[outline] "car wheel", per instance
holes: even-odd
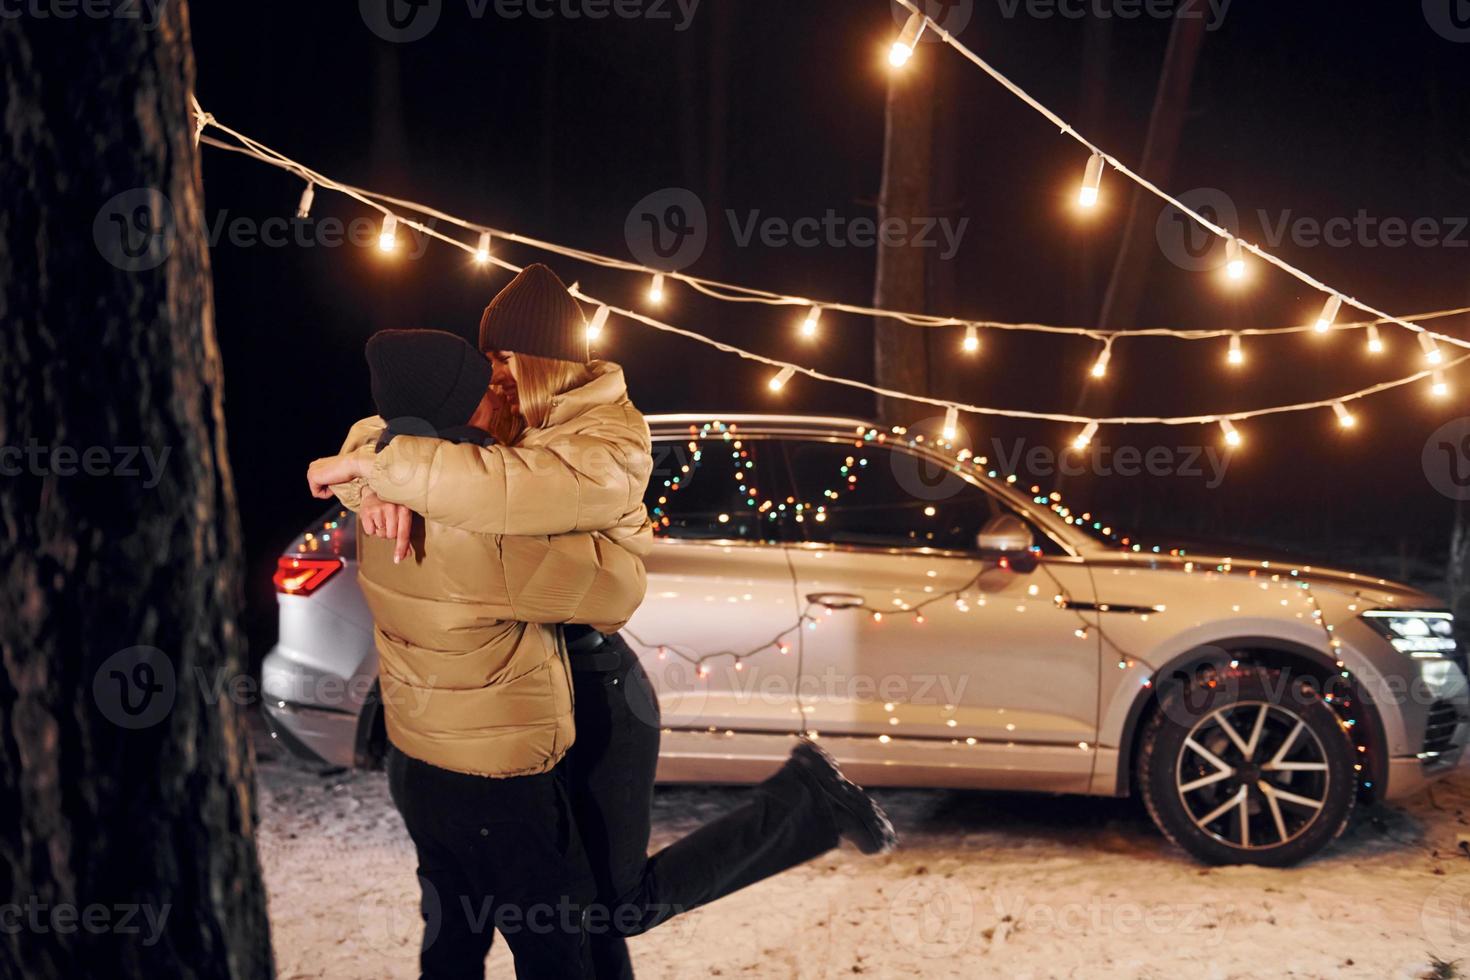
[[[1241,667],[1222,671],[1209,668],[1166,692],[1142,735],[1137,767],[1138,784],[1151,817],[1169,839],[1206,863],[1288,866],[1314,854],[1343,831],[1356,797],[1356,749],[1336,713],[1323,701],[1316,681],[1275,670]]]

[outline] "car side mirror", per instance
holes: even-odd
[[[1037,559],[1034,550],[1034,536],[1029,526],[1020,518],[1012,514],[1002,514],[993,518],[986,523],[977,536],[977,546],[982,558],[994,561],[1001,566],[1025,573],[1033,572],[1037,565]]]

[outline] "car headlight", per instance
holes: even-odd
[[[1363,620],[1385,637],[1398,651],[1420,659],[1435,659],[1453,656],[1457,649],[1453,615],[1449,612],[1435,611],[1372,610],[1363,614]]]

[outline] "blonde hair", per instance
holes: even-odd
[[[549,420],[553,398],[589,383],[594,377],[586,364],[571,361],[517,353],[511,361],[511,369],[516,381],[520,414],[525,427],[538,428],[545,426]]]

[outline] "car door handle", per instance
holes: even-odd
[[[831,609],[848,609],[859,608],[864,605],[863,596],[849,593],[813,593],[806,596],[808,603],[819,605]]]

